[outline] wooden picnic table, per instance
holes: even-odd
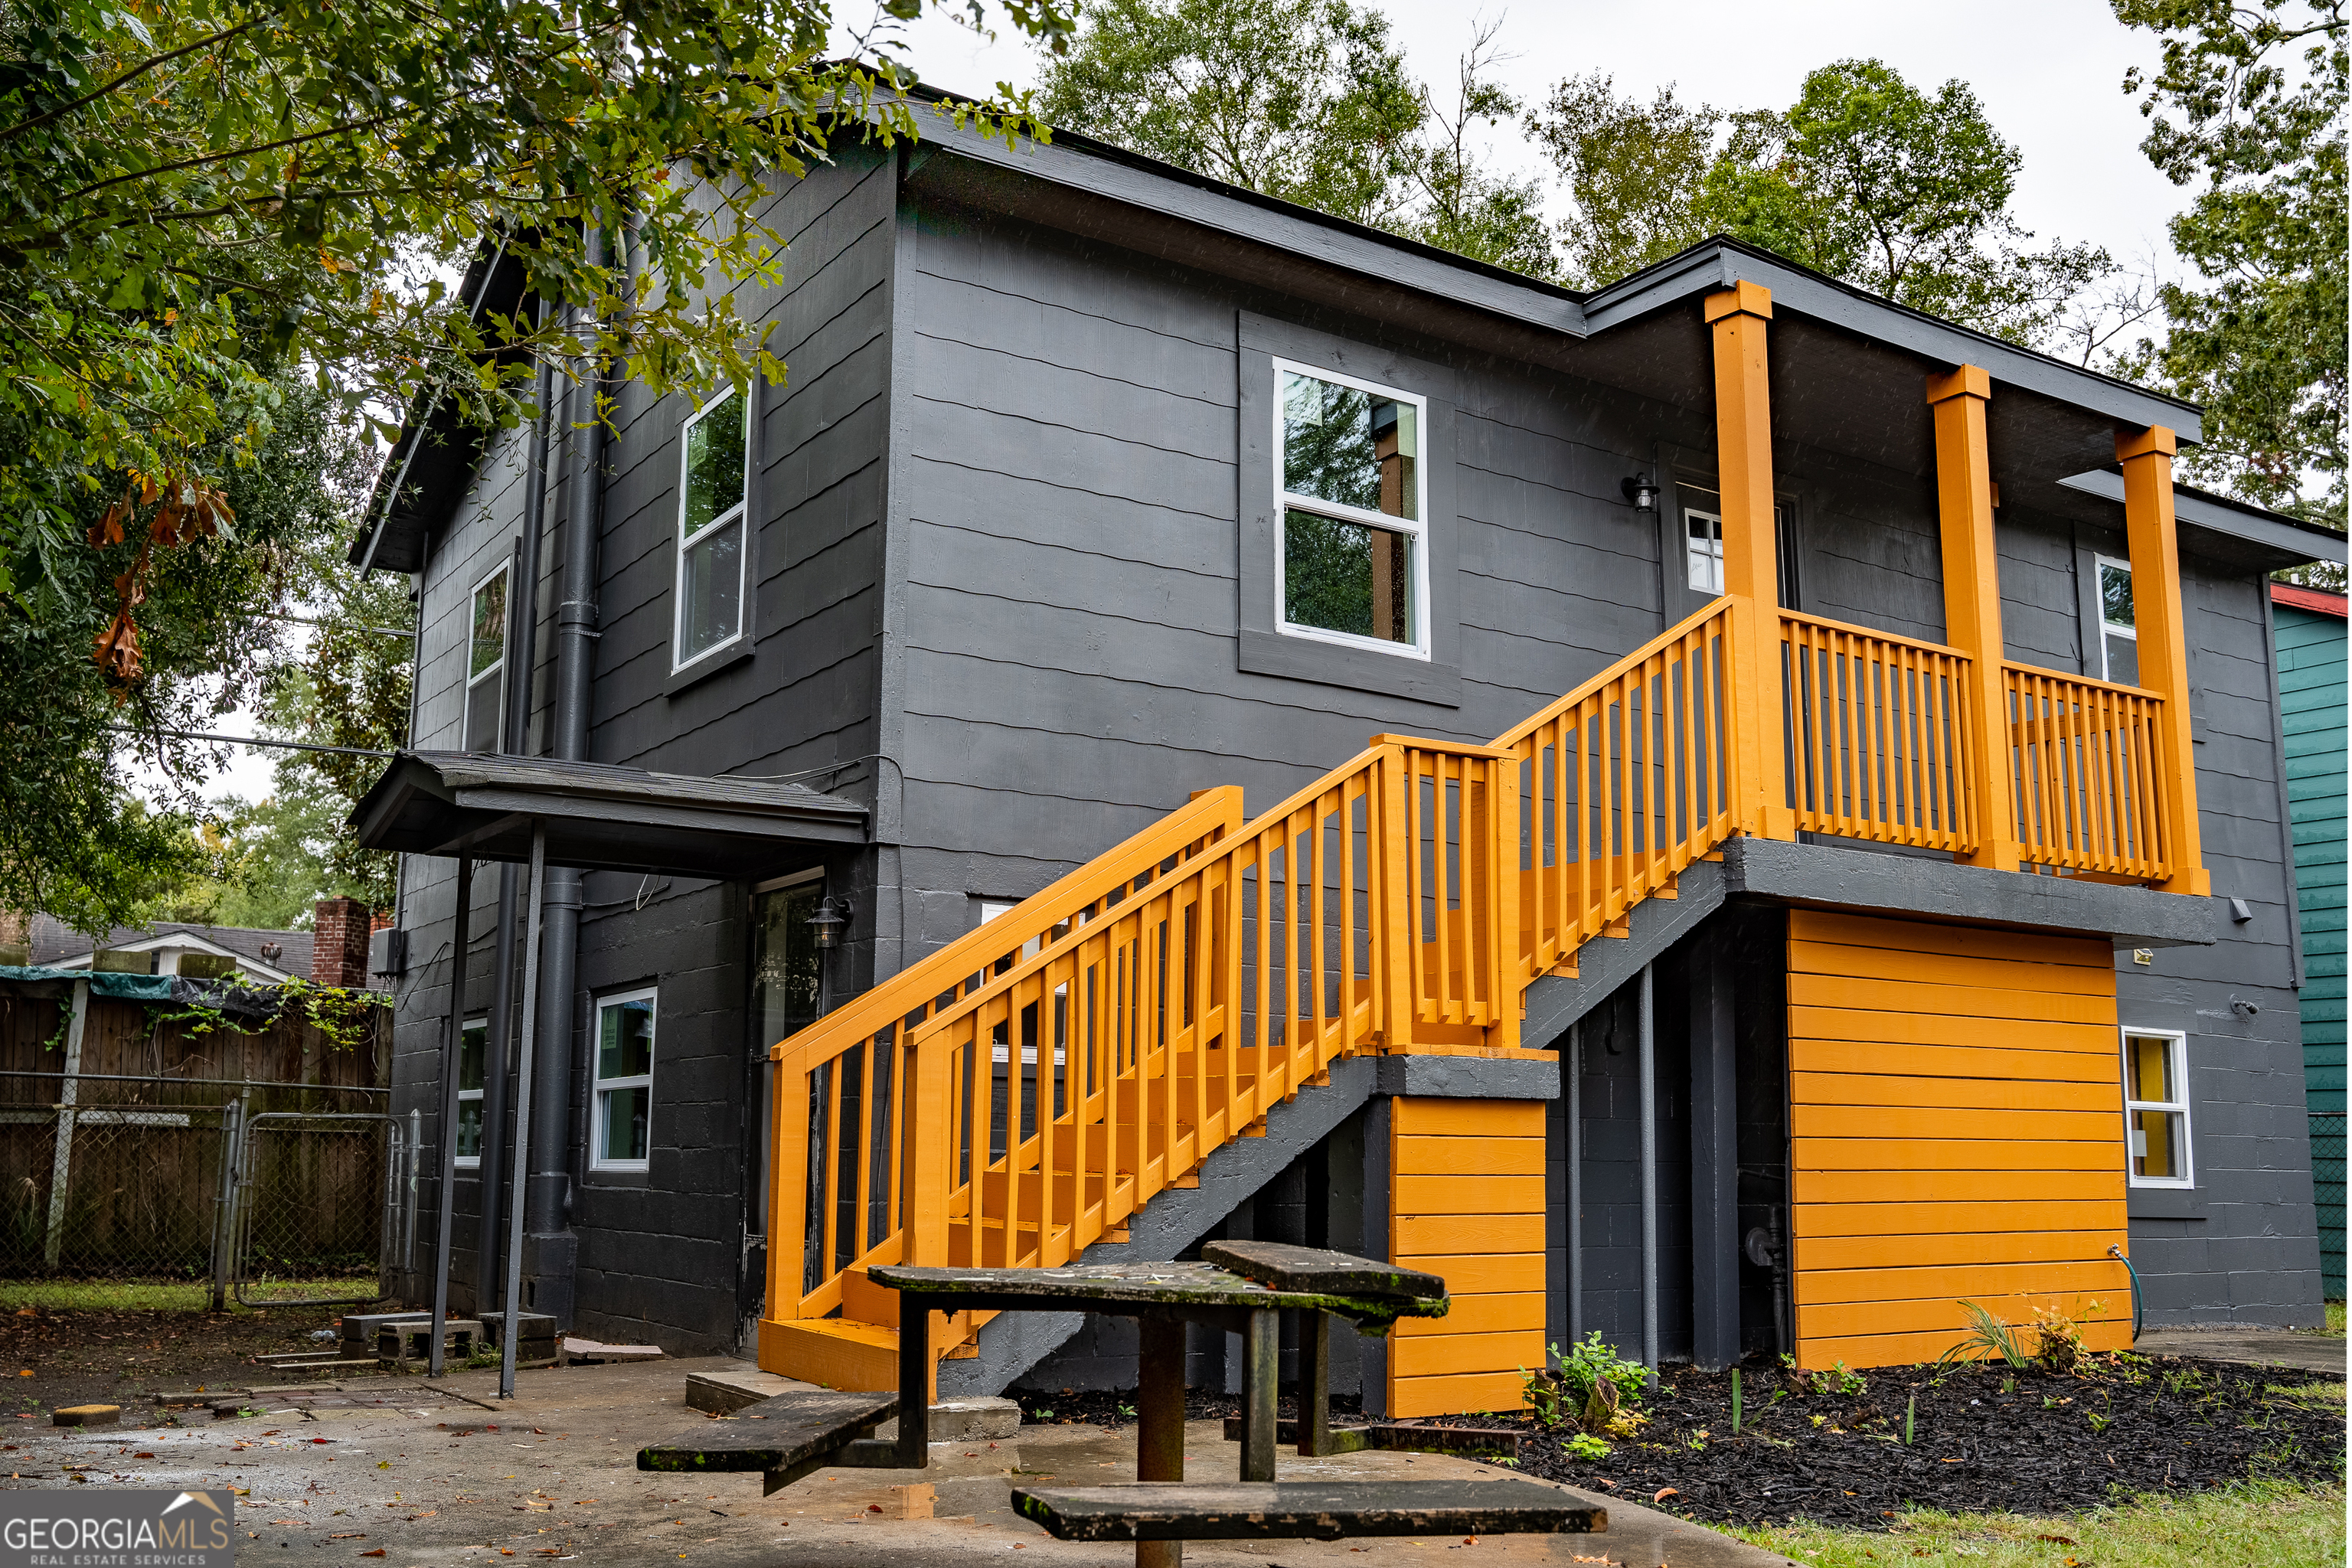
[[[1061,1539],[1135,1540],[1139,1568],[1174,1568],[1182,1539],[1415,1533],[1429,1528],[1459,1531],[1473,1517],[1492,1529],[1586,1530],[1605,1526],[1605,1514],[1528,1482],[1483,1482],[1479,1498],[1436,1496],[1425,1482],[1408,1499],[1393,1486],[1276,1484],[1280,1312],[1297,1311],[1301,1329],[1297,1442],[1302,1456],[1336,1453],[1328,1423],[1328,1347],[1335,1318],[1382,1331],[1403,1317],[1442,1317],[1449,1305],[1443,1279],[1350,1254],[1265,1242],[1209,1243],[1200,1262],[1077,1263],[1053,1269],[873,1266],[868,1279],[901,1292],[899,1428],[928,1397],[929,1312],[1074,1310],[1135,1318],[1139,1326],[1137,1484],[1086,1489],[1015,1489],[1013,1506]],[[1183,1487],[1185,1324],[1201,1322],[1240,1336],[1243,1343],[1239,1487]]]
[[[930,1378],[929,1321],[932,1311],[1086,1311],[1136,1318],[1139,1328],[1137,1480],[1101,1488],[1015,1488],[1013,1506],[1061,1540],[1134,1540],[1139,1568],[1177,1568],[1183,1540],[1605,1530],[1607,1513],[1565,1492],[1514,1478],[1469,1481],[1276,1482],[1280,1312],[1299,1313],[1301,1373],[1296,1438],[1301,1455],[1325,1456],[1365,1446],[1363,1431],[1333,1433],[1328,1422],[1328,1345],[1336,1320],[1383,1332],[1401,1318],[1442,1316],[1449,1306],[1443,1279],[1373,1259],[1268,1242],[1209,1243],[1200,1262],[1080,1263],[1055,1268],[961,1268],[878,1265],[867,1270],[872,1281],[901,1292],[897,1392],[793,1391],[638,1452],[640,1469],[691,1472],[760,1471],[770,1492],[822,1468],[921,1469],[928,1465]],[[1183,1485],[1185,1324],[1197,1321],[1242,1336],[1244,1355],[1239,1484]],[[899,1425],[892,1441],[870,1436],[894,1413]]]

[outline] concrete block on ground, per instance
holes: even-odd
[[[1017,1436],[1021,1424],[1021,1410],[1016,1401],[1003,1396],[961,1396],[930,1406],[928,1436],[933,1445],[1010,1440]],[[897,1424],[895,1418],[877,1427],[876,1438],[885,1441],[896,1440]]]
[[[740,1368],[689,1373],[687,1379],[686,1404],[691,1408],[715,1415],[728,1415],[757,1402],[782,1394],[797,1391],[815,1392],[818,1385],[756,1369],[748,1363]]]

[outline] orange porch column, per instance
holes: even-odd
[[[2210,894],[2211,878],[2202,864],[2172,471],[2177,442],[2173,430],[2154,426],[2117,438],[2116,454],[2125,479],[2125,505],[2141,687],[2164,699],[2158,770],[2164,792],[2161,826],[2164,852],[2174,872],[2163,887],[2175,892]]]
[[[1704,302],[1713,339],[1725,592],[1746,605],[1734,623],[1732,686],[1738,712],[1733,800],[1738,826],[1749,834],[1787,840],[1795,837],[1795,816],[1786,788],[1786,717],[1783,710],[1778,565],[1767,344],[1771,301],[1768,288],[1742,280]]]
[[[1948,644],[1970,656],[1969,765],[1975,785],[1979,847],[1964,862],[2012,871],[2020,868],[2008,700],[2002,665],[2005,652],[1996,550],[1986,418],[1990,377],[1981,367],[1965,365],[1948,374],[1927,377],[1926,395],[1933,409]]]

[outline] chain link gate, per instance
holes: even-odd
[[[248,1111],[237,1101],[227,1108],[221,1136],[227,1150],[218,1230],[228,1241],[214,1255],[215,1299],[226,1289],[247,1306],[350,1304],[381,1299],[384,1274],[414,1245],[417,1150],[415,1124],[385,1112]]]

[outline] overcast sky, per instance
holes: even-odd
[[[2095,241],[2128,264],[2151,257],[2168,272],[2177,268],[2164,229],[2185,195],[2155,173],[2137,147],[2144,126],[2135,103],[2119,89],[2126,68],[2158,59],[2152,37],[2121,27],[2104,0],[1987,0],[1953,9],[1879,0],[1822,0],[1781,5],[1688,0],[1672,9],[1583,0],[1470,7],[1455,0],[1386,0],[1381,5],[1416,75],[1444,88],[1478,16],[1504,18],[1499,45],[1513,56],[1496,73],[1521,98],[1534,102],[1564,76],[1608,71],[1621,92],[1643,97],[1671,81],[1684,99],[1729,108],[1787,107],[1808,70],[1840,57],[1878,57],[1926,90],[1956,75],[1976,89],[1998,131],[2024,153],[2015,213],[2042,240]],[[927,81],[951,91],[983,94],[1003,79],[1018,88],[1036,85],[1038,58],[1009,29],[992,45],[932,11],[907,32],[912,62]],[[205,794],[266,795],[273,752],[236,749],[227,772],[209,784]],[[1496,156],[1524,171],[1549,169],[1525,143],[1507,135],[1496,143]],[[241,712],[221,722],[227,733],[250,733],[252,716]]]
[[[1459,0],[1381,0],[1413,71],[1444,92],[1477,17],[1503,17],[1500,47],[1517,55],[1496,72],[1520,98],[1533,102],[1560,79],[1600,69],[1613,76],[1620,93],[1643,97],[1671,82],[1684,100],[1732,108],[1788,107],[1809,70],[1840,58],[1877,57],[1927,91],[1957,76],[1975,88],[1999,132],[2021,149],[2025,159],[2014,211],[2040,239],[2092,240],[2127,262],[2148,255],[2173,263],[2164,228],[2183,198],[2137,151],[2144,126],[2135,102],[2119,89],[2127,67],[2157,63],[2153,36],[2121,27],[2105,0],[1988,0],[1955,7],[1873,0],[1811,0],[1811,4],[1686,0],[1670,8],[1599,0],[1466,5]],[[907,33],[915,67],[935,87],[979,95],[1002,79],[1018,88],[1036,85],[1038,58],[1008,25],[992,46],[933,11]],[[1549,167],[1523,145],[1497,146],[1497,153],[1529,170]]]

